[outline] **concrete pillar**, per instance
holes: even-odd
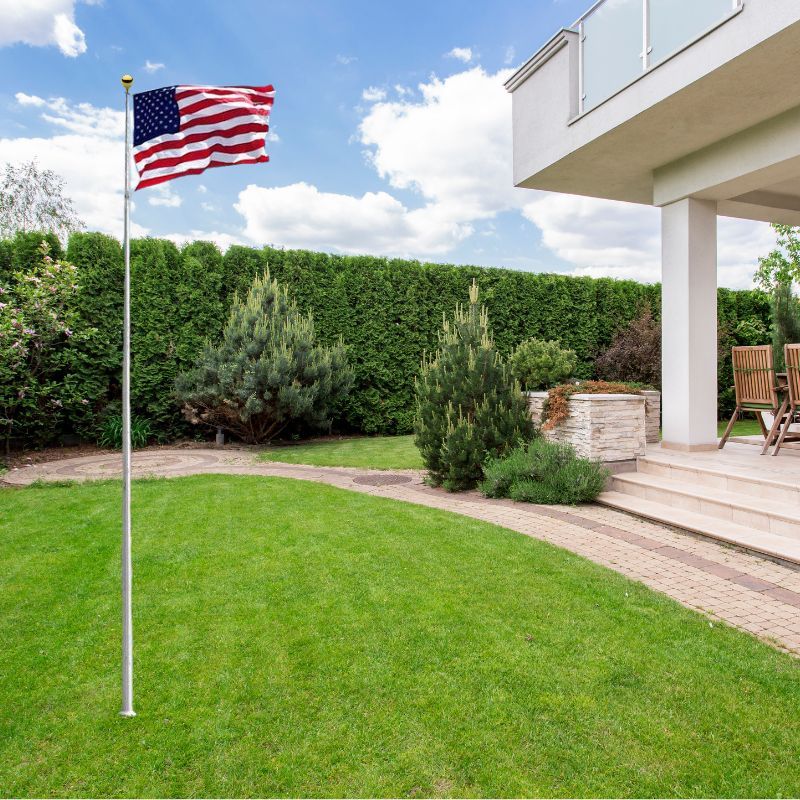
[[[714,449],[717,444],[717,211],[715,202],[688,198],[662,207],[662,447],[687,451]]]

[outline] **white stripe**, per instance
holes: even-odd
[[[254,146],[263,146],[266,130],[262,133],[245,133],[230,137],[215,136],[177,148],[159,151],[138,162],[137,167],[141,175],[145,170],[147,165],[165,158],[171,158],[182,157],[193,152],[201,151],[215,144],[236,145],[252,141]]]
[[[168,175],[192,169],[201,168],[205,169],[210,165],[211,161],[220,162],[227,164],[234,164],[239,161],[256,157],[267,154],[263,145],[246,152],[233,154],[221,153],[210,154],[206,157],[190,162],[185,162],[177,166],[146,170],[146,174],[140,173],[140,179],[149,179]]]
[[[134,155],[147,150],[156,145],[166,142],[173,142],[180,146],[187,136],[195,134],[212,133],[236,127],[245,124],[255,124],[264,125],[268,131],[266,119],[263,115],[255,114],[249,114],[235,117],[227,120],[205,125],[198,125],[181,132],[165,134],[148,140],[133,148]]]
[[[230,110],[239,110],[246,109],[253,110],[253,105],[249,103],[235,102],[229,103],[221,103],[217,105],[209,106],[198,111],[189,113],[185,113],[181,111],[180,117],[181,125],[182,123],[215,115]],[[269,116],[270,105],[258,106],[265,113],[255,115],[263,117]]]

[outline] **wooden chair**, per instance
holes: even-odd
[[[765,454],[774,440],[786,411],[788,398],[781,399],[778,392],[773,357],[773,351],[770,345],[761,346],[741,346],[732,348],[732,359],[736,400],[736,407],[719,445],[719,450],[724,447],[730,435],[734,424],[741,414],[746,411],[755,413],[766,441],[761,454]],[[764,411],[774,415],[774,423],[768,432],[761,415]]]
[[[785,440],[800,441],[800,434],[789,434],[789,428],[797,415],[800,404],[800,344],[786,344],[784,349],[788,384],[788,412],[787,417],[773,451],[771,455],[776,456]]]

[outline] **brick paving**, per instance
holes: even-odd
[[[330,468],[255,461],[251,451],[223,450],[164,450],[134,454],[135,475],[243,474],[285,477],[319,482],[362,493],[418,504],[480,519],[556,545],[616,571],[710,617],[741,628],[783,650],[800,655],[800,570],[602,506],[538,506],[505,500],[490,500],[474,492],[452,494],[426,486],[419,471],[383,472],[343,468]],[[71,459],[12,470],[1,479],[10,485],[25,485],[37,480],[81,480],[119,476],[120,456],[102,455]]]

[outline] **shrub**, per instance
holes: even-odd
[[[551,430],[568,418],[569,410],[568,403],[571,396],[575,394],[638,394],[642,389],[649,388],[641,384],[599,381],[585,381],[577,383],[564,384],[551,388],[548,393],[548,400],[545,407],[545,420],[543,430]]]
[[[74,335],[76,315],[71,304],[78,288],[74,265],[50,257],[48,244],[43,241],[40,245],[39,264],[25,272],[15,271],[11,285],[0,286],[0,434],[4,438],[6,452],[10,449],[11,439],[23,440],[38,446],[52,440],[62,425],[65,407],[72,405],[81,399],[72,395],[72,387],[68,380],[70,373],[70,340]]]
[[[511,368],[515,378],[529,391],[537,391],[566,381],[573,376],[577,365],[577,357],[575,351],[562,348],[558,341],[549,341],[532,338],[524,341],[515,349],[510,359]]]
[[[800,342],[800,305],[792,290],[792,284],[788,282],[778,284],[774,287],[772,301],[772,341],[776,368],[780,370],[785,369],[785,363],[784,344],[789,343],[795,343]]]
[[[508,498],[519,501],[543,504],[574,504],[592,501],[603,491],[610,472],[598,463],[578,457],[571,446],[539,438],[529,444],[518,446],[504,457],[492,459],[485,466],[485,477],[479,486],[482,493],[491,498]]]
[[[67,258],[78,270],[79,291],[75,299],[75,308],[78,318],[76,324],[78,335],[71,340],[71,369],[69,379],[76,387],[76,393],[88,401],[69,409],[70,424],[73,430],[84,438],[92,440],[97,438],[109,404],[119,400],[121,393],[122,339],[122,314],[124,263],[122,248],[115,238],[99,233],[75,233],[70,237]],[[80,333],[91,328],[95,334],[88,342],[83,343]]]
[[[640,316],[619,332],[611,345],[595,362],[596,376],[603,380],[633,382],[650,385],[660,388],[661,382],[661,325],[655,320],[649,307],[646,307]]]
[[[482,477],[482,464],[488,456],[496,457],[518,443],[532,438],[534,431],[525,399],[506,362],[496,350],[491,334],[486,309],[478,306],[478,287],[473,282],[466,310],[458,304],[452,323],[445,319],[435,356],[423,360],[420,376],[416,383],[417,411],[415,426],[416,442],[429,473],[430,481],[451,491],[473,488]]]
[[[175,386],[186,417],[192,423],[224,428],[249,444],[270,441],[293,422],[319,428],[330,425],[330,407],[350,390],[353,374],[347,363],[344,346],[341,341],[330,348],[315,344],[313,319],[300,313],[285,288],[267,273],[255,280],[244,301],[236,297],[219,345],[206,344],[193,369],[179,376]]]
[[[120,413],[107,415],[102,425],[98,439],[98,446],[116,449],[122,449],[122,417]],[[147,419],[131,415],[131,445],[133,449],[145,447],[153,437],[152,427]]]

